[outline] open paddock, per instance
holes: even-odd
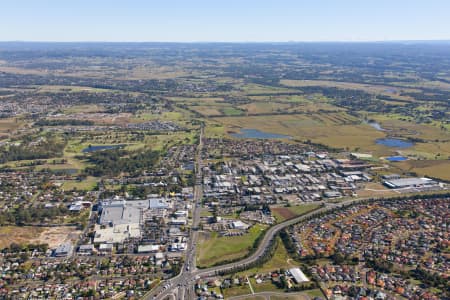
[[[295,217],[313,210],[319,207],[319,204],[301,204],[303,205],[299,205],[287,207],[271,207],[271,211],[272,213],[275,217],[278,222],[281,222]]]
[[[12,243],[23,244],[33,243],[48,244],[50,248],[56,247],[62,243],[68,241],[76,241],[82,231],[76,230],[75,226],[42,227],[30,226],[2,226],[0,229],[0,249],[7,247]]]
[[[0,135],[8,135],[12,133],[14,131],[20,128],[24,125],[25,125],[24,121],[17,118],[6,118],[4,119],[0,119]]]
[[[411,97],[399,95],[404,92],[420,92],[421,90],[416,88],[404,87],[396,87],[384,85],[367,84],[347,82],[336,81],[318,80],[281,80],[280,83],[287,87],[295,87],[297,88],[313,86],[318,86],[330,88],[348,89],[357,90],[361,90],[373,94],[379,94],[396,98],[402,100],[411,101],[415,101]]]
[[[197,256],[197,265],[205,267],[210,266],[223,261],[237,259],[242,257],[249,253],[250,249],[253,245],[254,242],[263,231],[265,227],[261,225],[255,225],[250,228],[248,233],[241,236],[233,236],[229,237],[227,236],[221,237],[216,233],[206,233],[202,236],[200,238]]]
[[[13,243],[20,244],[24,244],[29,243],[29,241],[41,235],[41,233],[45,231],[45,228],[41,227],[21,226],[0,226],[0,249],[2,249],[9,246]]]
[[[421,176],[430,176],[435,178],[439,178],[450,182],[450,160],[446,159],[447,160],[441,159],[443,160],[410,160],[402,162],[397,163],[396,166],[405,172],[414,172]]]
[[[292,89],[285,87],[275,87],[256,84],[246,84],[244,85],[239,87],[241,91],[247,95],[270,94],[291,93],[298,93],[298,91],[294,89]]]
[[[44,227],[44,230],[40,232],[37,238],[31,240],[31,242],[38,243],[47,243],[50,248],[54,248],[62,243],[70,241],[74,242],[78,239],[81,232],[80,230],[77,230],[75,226],[59,226],[57,227]]]
[[[344,125],[348,123],[356,122],[355,118],[344,113],[318,114],[305,115],[301,114],[283,115],[259,116],[217,118],[213,120],[225,126],[227,131],[236,131],[236,128],[249,128],[272,133],[288,135],[296,139],[303,140],[311,140],[312,142],[319,143],[336,148],[340,148],[353,150],[357,148],[372,150],[380,150],[382,148],[375,144],[375,140],[381,138],[386,137],[384,133],[376,130],[367,124],[352,125],[354,124]]]

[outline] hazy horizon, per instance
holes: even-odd
[[[150,40],[146,41],[106,41],[98,40],[86,41],[80,40],[66,41],[38,40],[40,41],[22,40],[0,40],[0,43],[4,44],[9,43],[25,43],[36,44],[43,43],[66,44],[74,44],[78,43],[82,44],[303,44],[301,43],[310,44],[330,44],[334,43],[338,44],[340,43],[344,44],[346,43],[350,44],[379,43],[444,43],[450,43],[450,39],[431,39],[429,40],[375,40],[359,41],[341,40],[319,41],[243,41],[219,41],[221,40],[212,41],[155,41]]]
[[[309,1],[280,0],[276,1],[261,1],[253,0],[243,1],[231,0],[224,2],[200,0],[184,1],[178,0],[156,1],[131,0],[126,2],[101,0],[95,1],[82,0],[69,2],[52,0],[33,1],[29,0],[4,0],[0,14],[0,27],[8,29],[0,31],[0,41],[59,42],[174,42],[187,43],[230,42],[234,43],[269,42],[370,42],[397,41],[433,41],[450,40],[450,19],[446,16],[450,10],[450,2],[442,0],[421,1],[417,0],[409,0],[365,2],[356,0],[338,1],[329,0]]]

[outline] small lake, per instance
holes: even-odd
[[[409,158],[402,156],[390,156],[392,157],[387,157],[386,160],[393,162],[398,162],[407,160]]]
[[[287,135],[272,133],[261,131],[257,129],[241,129],[239,133],[231,133],[230,135],[236,138],[242,138],[263,139],[285,139],[283,138],[291,139],[291,137]]]
[[[411,142],[405,140],[393,138],[385,138],[383,139],[378,139],[376,140],[376,144],[383,145],[388,147],[397,148],[409,148],[413,146],[414,144]]]
[[[87,147],[82,150],[83,153],[88,153],[103,150],[108,150],[121,148],[127,145],[122,144],[120,145],[100,145],[92,146],[92,145]]]

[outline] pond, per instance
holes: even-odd
[[[395,162],[404,161],[408,159],[407,157],[401,156],[390,156],[392,157],[387,157],[386,160],[393,162]]]
[[[383,145],[388,147],[399,148],[409,148],[413,146],[414,145],[413,143],[406,140],[399,139],[393,138],[386,138],[382,139],[378,139],[376,140],[376,144]]]
[[[103,150],[108,150],[121,148],[125,146],[127,146],[123,144],[119,144],[121,145],[98,145],[94,146],[90,145],[82,150],[83,153],[88,153]]]
[[[231,133],[230,135],[236,138],[243,138],[264,139],[281,139],[286,138],[290,139],[291,137],[287,135],[272,133],[261,131],[257,129],[241,129],[239,133]]]

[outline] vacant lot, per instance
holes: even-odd
[[[450,181],[450,160],[408,160],[410,161],[401,162],[394,165],[406,172],[415,172],[421,176],[429,176],[445,180]]]
[[[75,226],[60,226],[58,227],[46,227],[41,231],[39,235],[34,235],[35,238],[30,240],[30,242],[39,243],[47,243],[51,249],[52,248],[56,247],[62,243],[69,241],[75,242],[79,237],[82,231],[77,230]]]
[[[45,229],[40,227],[32,227],[6,226],[2,226],[0,229],[0,249],[7,247],[12,243],[23,244],[28,243],[32,239],[41,234]]]
[[[50,248],[56,247],[60,244],[67,241],[75,241],[81,232],[77,230],[74,226],[46,227],[16,226],[2,226],[0,229],[0,249],[7,247],[12,243],[22,244],[35,243],[48,244]]]
[[[319,204],[305,204],[303,205],[294,206],[288,207],[275,207],[271,208],[272,214],[274,215],[278,222],[281,222],[295,217],[313,210],[319,207]]]
[[[217,233],[212,233],[205,235],[201,238],[197,260],[198,265],[202,267],[210,266],[217,263],[242,257],[249,253],[250,249],[253,245],[254,242],[263,231],[265,227],[261,225],[254,225],[249,231],[249,233],[241,236],[227,237],[219,237]]]

